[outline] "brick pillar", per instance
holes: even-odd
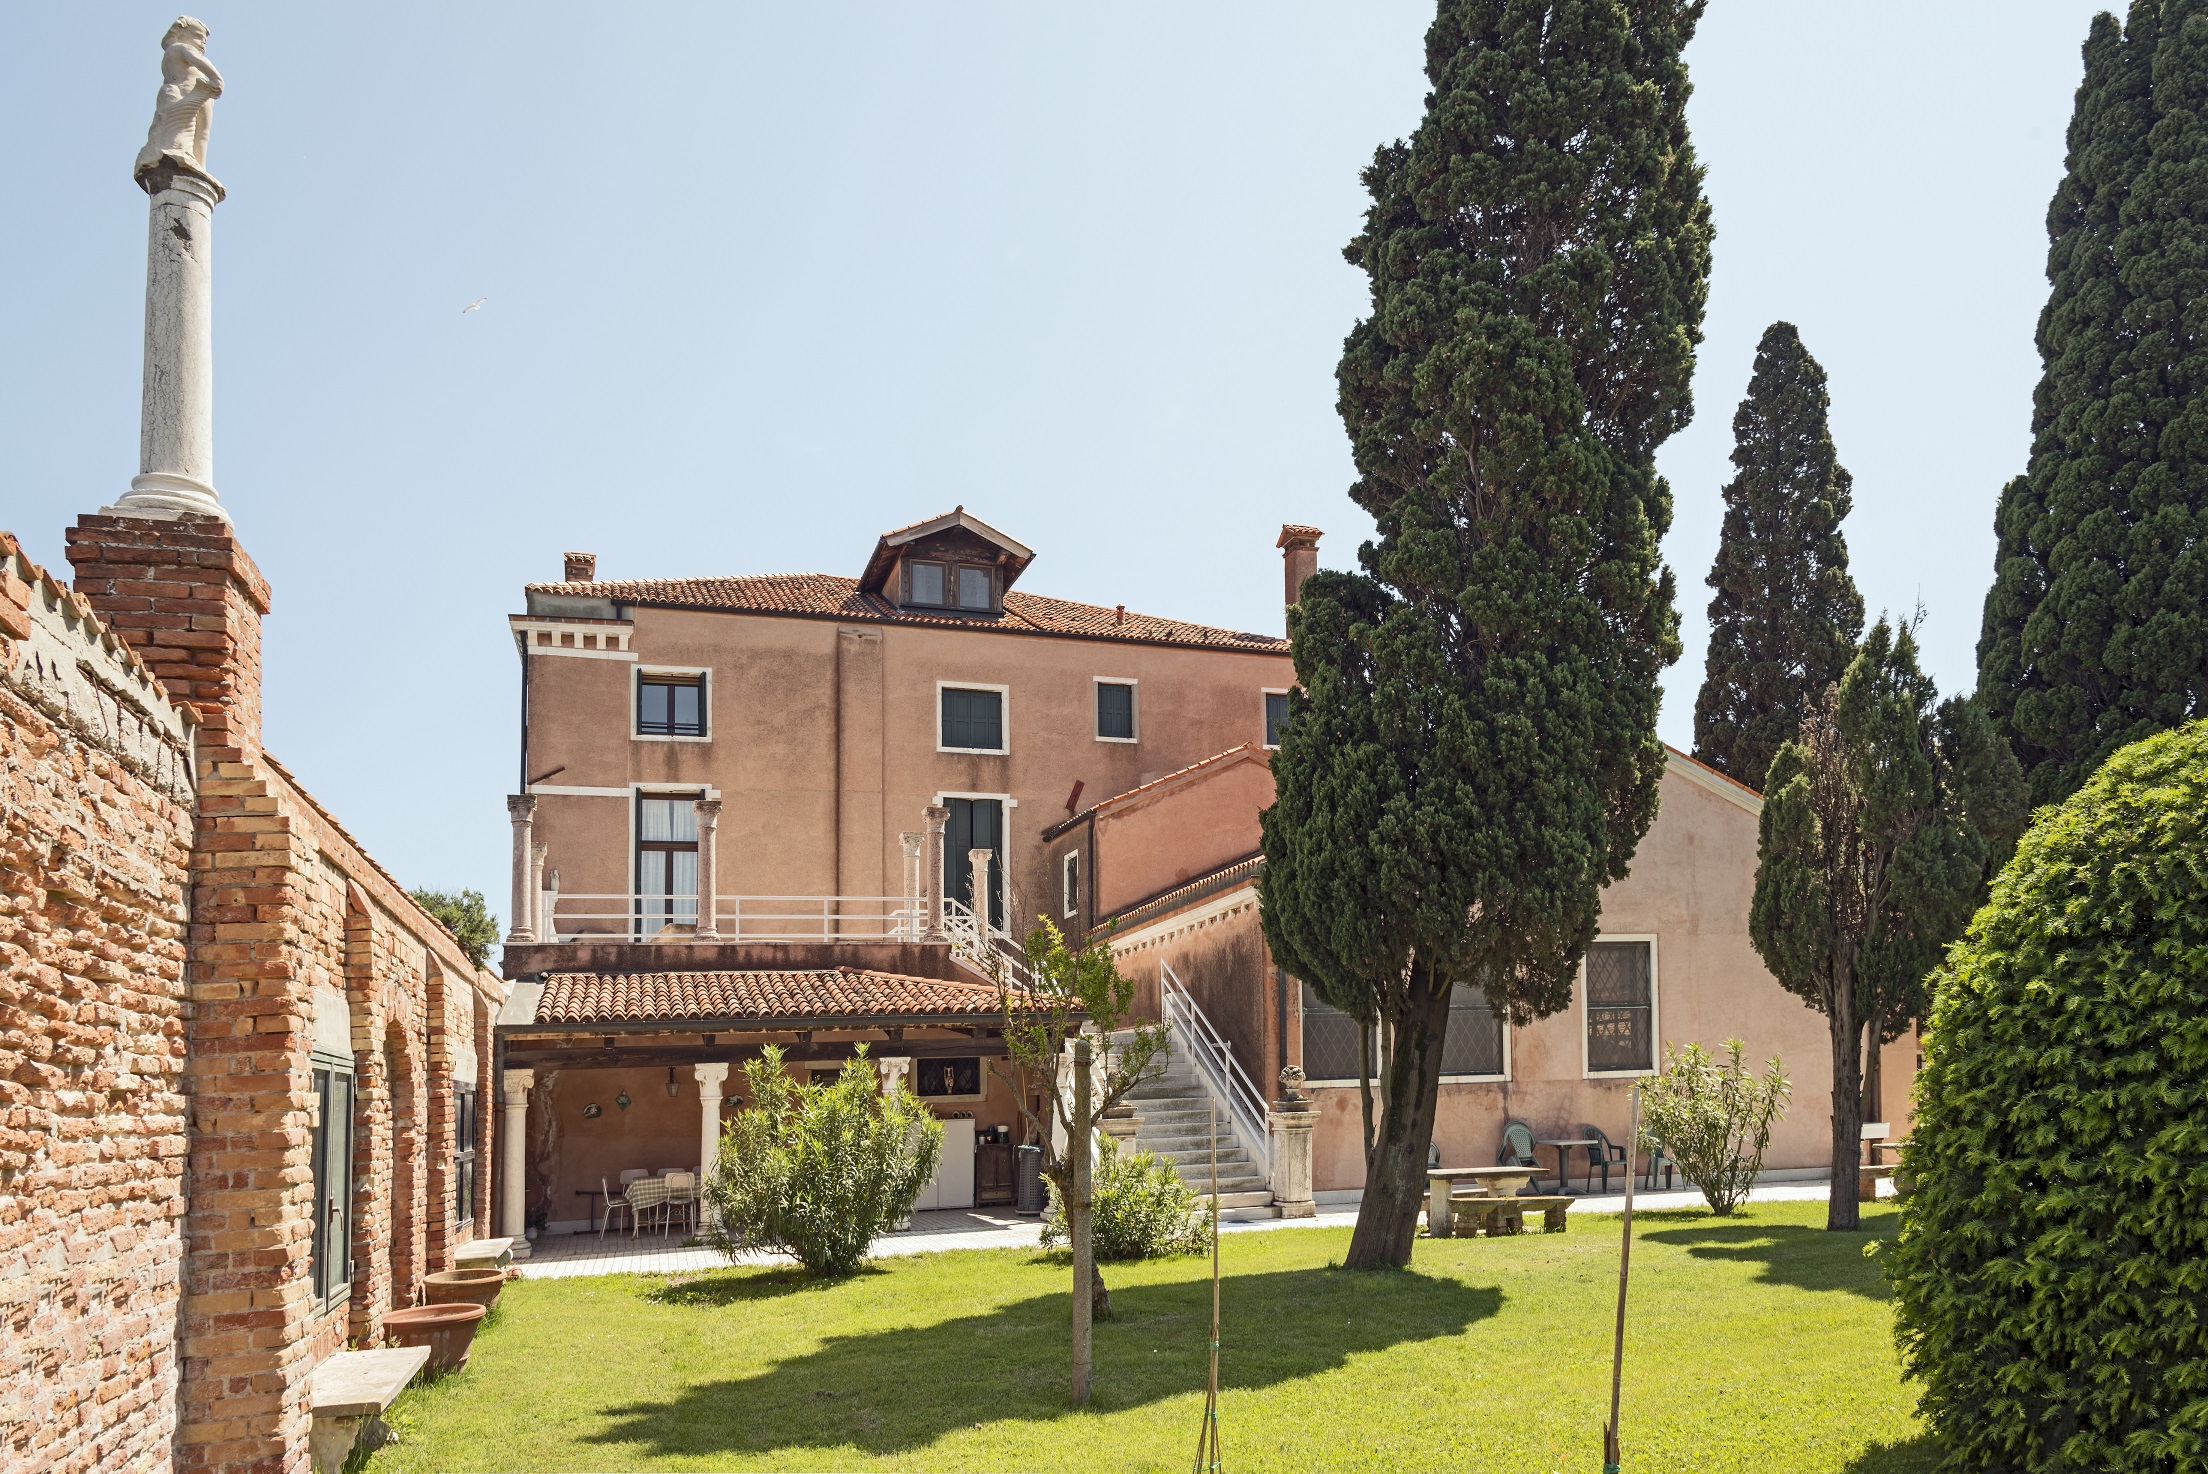
[[[270,607],[270,587],[227,523],[215,517],[188,516],[167,520],[88,513],[67,531],[67,552],[75,574],[74,585],[117,633],[126,639],[178,699],[193,706],[203,719],[202,746],[258,753],[261,739],[261,619]]]

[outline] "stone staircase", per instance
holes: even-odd
[[[1100,1127],[1127,1148],[1139,1149],[1172,1163],[1183,1183],[1208,1204],[1211,1185],[1211,1147],[1214,1139],[1209,1094],[1191,1064],[1177,1050],[1167,1053],[1163,1073],[1137,1086],[1123,1102],[1100,1121]],[[1226,1222],[1279,1217],[1264,1173],[1240,1144],[1222,1110],[1216,1128],[1220,1218]]]

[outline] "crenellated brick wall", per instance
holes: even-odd
[[[305,1474],[313,1364],[346,1343],[375,1344],[388,1309],[416,1301],[421,1279],[488,1224],[489,1111],[481,1114],[476,1221],[458,1227],[450,1199],[454,1071],[473,1056],[487,1075],[490,1022],[504,993],[260,744],[260,625],[269,589],[225,522],[96,516],[69,530],[77,594],[31,567],[0,533],[0,1079],[0,1471],[94,1468]],[[312,1289],[314,1056],[318,1008],[340,1009],[357,1081],[352,1293],[324,1306]]]
[[[0,902],[0,1469],[47,1471],[166,1468],[173,1434],[185,1157],[185,888],[192,833],[194,720],[80,599],[26,559],[12,537],[0,533]]]

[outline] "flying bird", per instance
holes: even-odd
[[[461,309],[463,315],[478,309],[487,301],[487,297],[479,297]]]

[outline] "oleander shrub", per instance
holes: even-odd
[[[1115,1139],[1102,1136],[1092,1186],[1092,1249],[1099,1263],[1204,1253],[1211,1247],[1211,1225],[1195,1194],[1183,1183],[1170,1162],[1141,1150],[1122,1153]],[[1069,1241],[1064,1205],[1053,1182],[1041,1240],[1047,1248]]]
[[[942,1125],[898,1080],[878,1089],[876,1072],[860,1044],[854,1062],[831,1083],[800,1082],[784,1072],[782,1051],[771,1045],[745,1066],[746,1104],[725,1127],[703,1195],[712,1211],[705,1232],[709,1244],[732,1258],[748,1249],[789,1253],[813,1276],[848,1276],[863,1263],[875,1238],[905,1218],[934,1173],[941,1151]]]
[[[1761,1169],[1774,1126],[1790,1100],[1791,1088],[1778,1056],[1771,1057],[1760,1077],[1743,1061],[1744,1042],[1730,1038],[1721,1060],[1694,1042],[1679,1048],[1667,1044],[1664,1071],[1643,1090],[1642,1137],[1673,1160],[1686,1181],[1700,1190],[1715,1215],[1728,1215],[1746,1198]]]
[[[2200,1470],[2208,1467],[2208,836],[2208,721],[2121,748],[2066,802],[2041,811],[1935,982],[1914,1126],[1901,1161],[1910,1186],[1891,1263],[1903,1360],[1944,1452],[1943,1470]]]

